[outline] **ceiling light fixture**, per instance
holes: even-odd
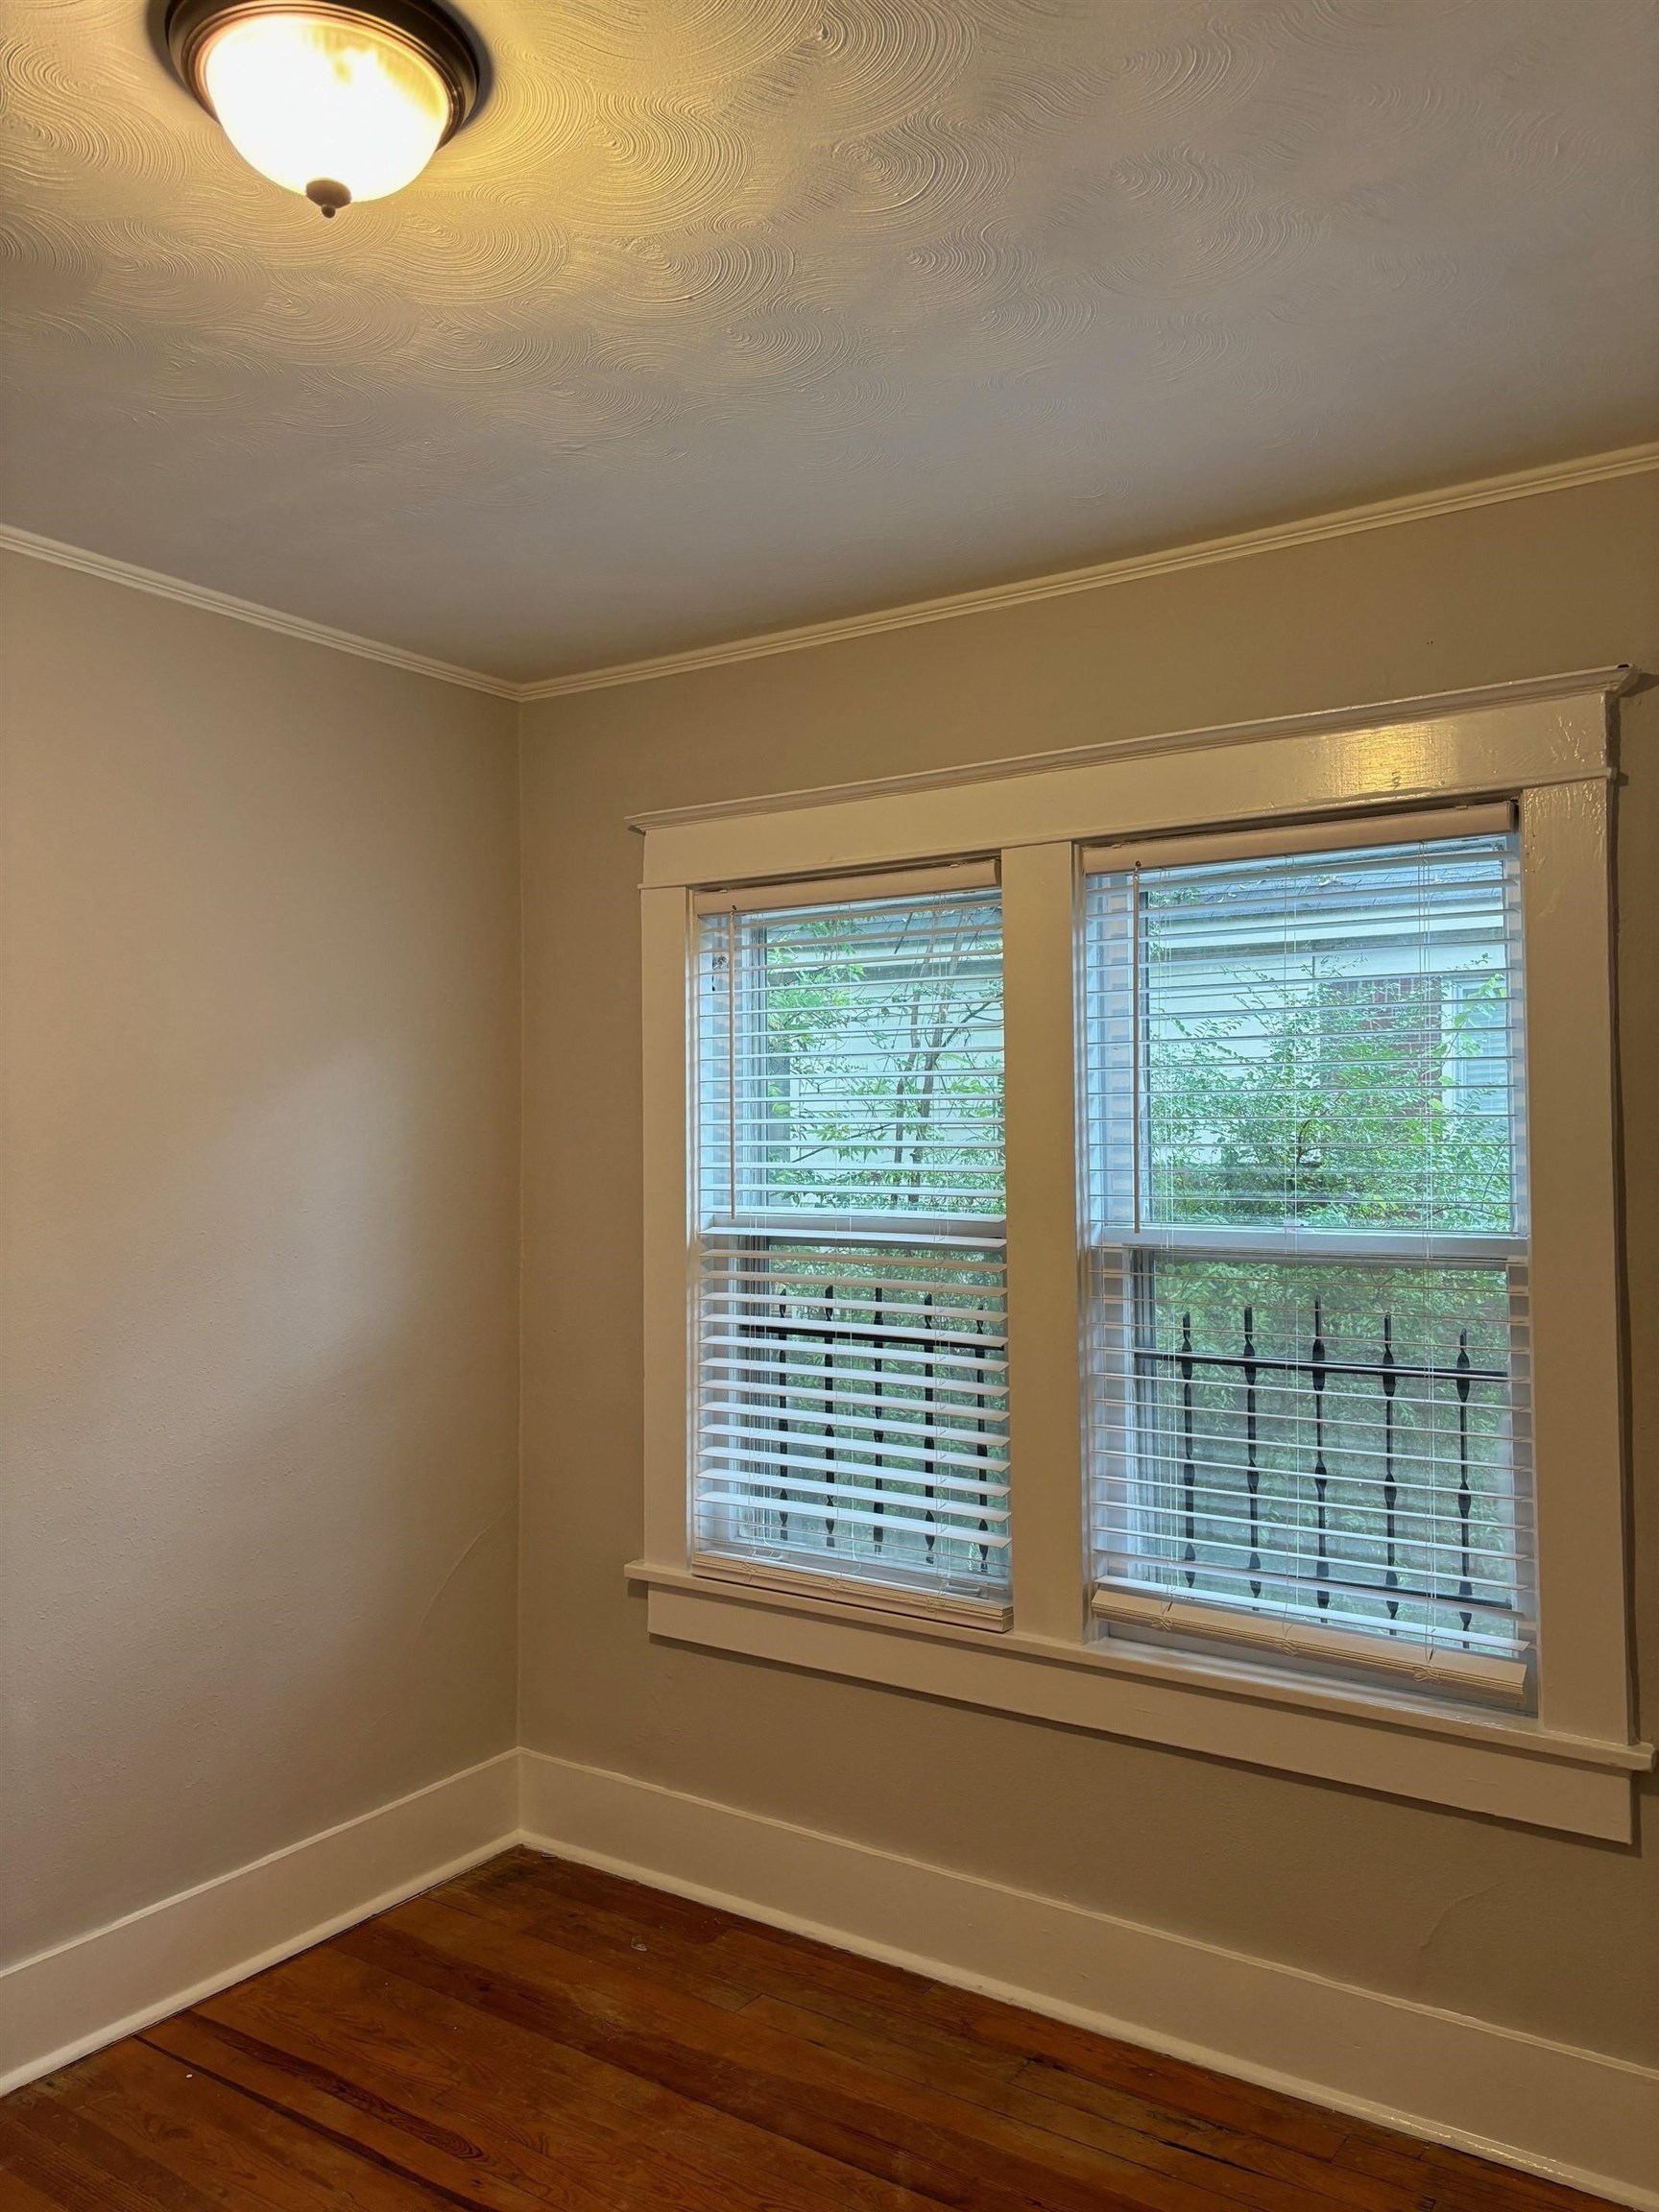
[[[383,198],[414,180],[443,143],[467,120],[478,97],[479,56],[459,23],[426,0],[172,0],[164,25],[169,52],[180,78],[250,164],[277,184],[308,198],[327,218],[351,202]]]

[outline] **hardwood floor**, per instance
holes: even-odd
[[[0,2102],[0,2207],[5,2212],[421,2212],[455,2205],[509,2212],[1607,2212],[1597,2200],[1030,2013],[581,1867],[516,1851]]]

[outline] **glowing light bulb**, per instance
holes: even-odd
[[[437,68],[405,41],[364,20],[342,20],[297,11],[235,16],[212,33],[202,53],[201,81],[221,126],[243,157],[269,180],[313,200],[327,217],[349,202],[383,198],[409,183],[423,169],[452,125],[451,94]]]

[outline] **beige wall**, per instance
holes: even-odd
[[[1659,1846],[1650,1793],[1643,1849],[1577,1841],[1247,1768],[650,1642],[619,1570],[641,1545],[637,841],[622,827],[627,812],[1241,718],[1365,702],[1626,660],[1659,670],[1659,479],[1650,476],[1512,503],[1053,602],[549,702],[524,713],[525,1053],[523,1736],[526,1743],[1282,1960],[1630,2057],[1659,2057]],[[1659,838],[1658,692],[1630,709],[1622,880],[1630,1249],[1639,1325],[1634,1412],[1640,1588],[1650,1730],[1659,1680],[1659,1368],[1652,1337],[1659,1172],[1647,1136],[1659,1111],[1659,960],[1652,922]]]
[[[512,709],[501,702],[10,555],[0,565],[4,636],[4,1546],[0,1609],[0,1960],[27,1954],[478,1761],[514,1743],[517,1038],[517,769]]]
[[[0,1526],[0,1961],[27,1954],[488,1756],[513,1743],[518,951],[515,716],[505,704],[10,556],[0,567],[5,637],[3,1104],[4,1475]],[[1631,659],[1659,670],[1659,502],[1651,477],[1515,503],[1043,605],[548,703],[522,714],[525,1004],[523,1742],[1233,1946],[1632,2057],[1659,2057],[1659,1887],[1650,1793],[1645,1852],[1570,1840],[1223,1764],[650,1643],[619,1568],[640,1546],[637,844],[627,811]],[[1621,839],[1638,1585],[1651,1733],[1659,1659],[1659,1369],[1652,1320],[1659,1235],[1659,942],[1651,923],[1659,853],[1659,691],[1632,707]]]

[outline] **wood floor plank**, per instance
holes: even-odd
[[[1016,2082],[1022,2063],[1013,2054],[993,2054],[940,2030],[844,1999],[822,2005],[807,2001],[813,1993],[797,1991],[793,1998],[777,1991],[755,1996],[745,2008],[745,2016],[867,2064],[893,2071],[898,2077],[949,2089],[950,2093],[998,2110]]]
[[[402,1939],[396,1943],[396,1963],[402,1977],[428,1999],[448,1998],[545,2044],[550,2064],[561,2056],[602,2062],[616,2055],[624,2060],[617,2070],[684,2098],[688,2104],[767,2131],[768,2104],[752,2094],[744,2095],[734,2070],[730,2094],[705,2095],[711,2069],[694,2050],[660,2064],[641,2063],[641,2039],[586,2021],[579,2005],[563,2015],[535,1990],[500,1975],[489,1976]],[[781,2140],[818,2153],[829,2170],[845,2162],[854,2181],[868,2173],[918,2193],[912,2203],[930,2195],[974,2212],[1013,2212],[1006,2198],[959,2188],[950,2172],[931,2173],[917,2157],[894,2159],[882,2146],[874,2169],[859,2139],[838,2132],[829,2117],[818,2128],[776,2130]],[[260,2028],[272,2039],[314,2032],[301,1991],[289,1991],[294,2015],[285,2019],[274,2007],[283,2002],[283,1992],[265,2003]],[[560,2142],[565,2155],[571,2154],[573,2135],[586,2157],[578,2128],[562,2113]],[[369,2054],[358,2050],[349,2062],[365,2070],[373,2063]],[[359,1963],[372,1967],[389,1963],[377,1955]]]
[[[818,2006],[833,1995],[910,2011],[934,2025],[947,2026],[983,2046],[1142,2096],[1151,2104],[1257,2134],[1314,2157],[1332,2159],[1345,2139],[1350,2124],[1319,2107],[975,1993],[933,1983],[905,1969],[840,1951],[795,1934],[738,1920],[716,1947],[722,1970],[736,1980],[763,1972],[771,1979],[792,1972],[816,1994],[796,2001]]]
[[[1497,2166],[1447,2146],[1416,2142],[1375,2126],[1356,2129],[1345,2141],[1334,2162],[1341,2168],[1387,2179],[1414,2168],[1422,2176],[1422,2186],[1434,2196],[1442,2212],[1608,2212],[1607,2202],[1560,2183]]]
[[[661,1937],[638,1916],[635,1904],[652,1893],[578,1867],[575,1881],[558,1880],[558,1911],[539,1913],[534,1905],[555,1887],[530,1869],[515,1887],[510,1924],[587,1956],[629,1962],[629,1953],[672,1945],[661,1966],[680,1985],[725,2003],[747,1986],[757,1994],[747,2015],[984,2104],[1168,2171],[1166,2146],[1214,2163],[1209,2188],[1251,2204],[1280,2202],[1271,2188],[1256,2190],[1246,2176],[1255,2174],[1334,2200],[1355,2212],[1416,2212],[1425,2200],[1422,2185],[1407,2189],[1170,2108],[984,2045],[923,2013],[913,2000],[937,1988],[902,1970],[875,1965],[811,1944],[799,1949],[696,1905],[694,1939]],[[709,1975],[711,1948],[728,1962]],[[804,1962],[825,1969],[814,1977],[803,1973]],[[1126,2133],[1102,2133],[1091,2121]],[[887,2002],[874,2002],[873,1983]]]
[[[319,1952],[208,2004],[212,2018],[257,2036],[263,2045],[350,2075],[360,2085],[459,2128],[521,2160],[532,2182],[546,2158],[564,2172],[614,2191],[617,2200],[694,2212],[813,2211],[827,2202],[845,2203],[851,2212],[926,2212],[921,2200],[905,2192],[867,2185],[862,2176],[618,2071],[586,2054],[558,2046],[446,1995],[330,1952]],[[424,2048],[419,2073],[411,2079],[410,2051]]]
[[[980,2000],[965,2008],[964,2018],[971,2032],[993,2044],[1025,2051],[1032,2066],[1123,2089],[1144,2099],[1329,2161],[1344,2140],[1341,2122],[1318,2108],[1239,2080],[1214,2075],[1200,2067],[1043,2016],[1033,2016],[992,2000]],[[1035,2017],[1041,2022],[1022,2043],[1017,2022]]]
[[[78,2109],[115,2139],[165,2168],[180,2188],[197,2187],[231,2212],[309,2212],[321,2202],[345,2212],[433,2212],[445,2200],[364,2157],[135,2037],[111,2048],[77,2072]]]
[[[179,2180],[162,2164],[109,2136],[76,2109],[72,2069],[36,2083],[0,2107],[0,2152],[25,2178],[71,2212],[220,2212],[212,2198],[191,2180]]]
[[[44,2194],[30,2183],[13,2168],[10,2167],[4,2152],[0,2151],[0,2212],[57,2212],[60,2200]]]
[[[685,1944],[714,1944],[743,1923],[719,1909],[590,1867],[519,1848],[442,1890],[445,1901],[462,1908],[475,1900],[494,1917],[517,1916],[516,1925],[527,1925],[542,1914],[563,1907],[585,1907],[618,1917],[641,1932],[653,1929]]]
[[[1176,2179],[1257,2212],[1334,2212],[1364,2206],[1367,2212],[1427,2212],[1433,2200],[1269,2145],[1259,2158],[1245,2137],[1170,2114],[1163,2125],[1140,2101],[1117,2099],[1091,2083],[1066,2078],[1078,2094],[1064,2102],[1037,2093],[1018,2078],[955,2062],[948,2052],[920,2053],[886,2043],[837,2019],[768,1999],[757,1999],[747,2014],[869,2064],[890,2066],[901,2075]]]
[[[439,1900],[417,1900],[341,1942],[389,1967],[460,1991],[470,1970],[483,2005],[508,2006],[524,2023],[564,2041],[576,2041],[785,2132],[806,2128],[823,2133],[836,2115],[836,2141],[873,2139],[926,2158],[983,2192],[993,2186],[1060,2211],[1106,2200],[1166,2212],[1213,2212],[1226,2200],[1195,2183],[1178,2182],[1146,2167],[805,2043],[741,2013],[726,2014],[677,1992],[645,1996],[620,1973],[523,1932],[512,1935],[449,1912]]]
[[[836,1953],[804,1939],[776,1939],[774,1932],[730,1922],[714,1947],[732,1957],[731,1977],[768,1991],[789,1991],[798,2002],[760,1996],[742,2017],[778,2026],[875,2067],[1070,2137],[1155,2173],[1171,2174],[1208,2194],[1243,2203],[1304,2212],[1313,2201],[1310,2160],[1292,2173],[1274,2163],[1272,2145],[1255,2170],[1231,2152],[1234,2141],[1211,2123],[1174,2120],[1162,2129],[1155,2107],[1099,2112],[1095,2128],[1015,2083],[1027,2062],[1016,2052],[992,2048],[918,2011],[914,2000],[939,1988],[903,1970]],[[1339,2202],[1367,2204],[1373,2212],[1409,2212],[1416,2200],[1354,2178],[1350,2187],[1339,2177],[1329,2180],[1319,2194]],[[546,1920],[525,1919],[521,1932],[534,1938],[548,1934]],[[817,1972],[804,1986],[803,1960],[807,1958]],[[1192,2137],[1209,2131],[1200,2148]],[[888,2003],[871,2001],[878,1989]],[[1340,2139],[1331,2128],[1330,2148]]]
[[[1310,2180],[1303,2159],[1336,2167],[1321,2184],[1337,2201],[1386,2212],[1388,2201],[1348,2188],[1348,2177],[1374,2179],[1410,2202],[1450,2186],[1517,2195],[1553,2187],[1452,2152],[1436,2152],[1441,2164],[1425,2169],[1426,2145],[1179,2060],[1023,2011],[781,1929],[747,1921],[578,1863],[513,1853],[513,1924],[528,1931],[540,1924],[575,1948],[583,1917],[610,1924],[619,1942],[630,1929],[648,1941],[655,1928],[664,1947],[696,1945],[699,1970],[714,1986],[743,1988],[847,2020],[877,2012],[1013,2054],[1013,2065],[1051,2075],[1044,2087],[1062,2103],[1077,2103],[1080,2086],[1140,2103],[1139,2115],[1119,2104],[1110,2116],[1165,2139],[1190,2141],[1192,2127],[1216,2129],[1228,2147],[1250,2145],[1260,2169],[1292,2180]],[[537,1900],[556,1899],[554,1913],[538,1915]],[[1546,2200],[1562,2208],[1575,2193]],[[1580,2205],[1596,2212],[1599,2200],[1579,2199]]]
[[[438,2192],[446,2203],[493,2212],[597,2212],[606,2200],[567,2172],[524,2177],[516,2159],[462,2125],[458,2115],[435,2113],[430,2090],[398,2097],[397,2085],[369,2064],[328,2063],[336,2038],[318,2037],[300,2051],[234,2023],[210,2018],[200,2008],[165,2024],[161,2045],[230,2085],[344,2143],[358,2143],[381,2159],[389,2169]],[[255,2003],[247,2017],[261,2021],[265,2013]]]
[[[736,1927],[751,1925],[720,1908],[570,1860],[562,1860],[532,1853],[539,1884],[545,1895],[555,1902],[586,1903],[617,1912],[640,1926],[651,1926],[687,1940],[720,1941]]]
[[[1214,2121],[1182,2112],[1065,2070],[1028,2062],[1022,2071],[1021,2086],[1047,2106],[1104,2118],[1166,2144],[1182,2146],[1212,2159],[1294,2183],[1350,2212],[1431,2212],[1435,2200],[1419,2169],[1383,2179]],[[1047,2124],[1064,2125],[1057,2117]]]
[[[1603,2201],[882,1962],[574,1863],[518,1849],[0,2102],[0,2212],[1608,2212]]]
[[[736,1980],[709,1959],[713,1939],[724,1929],[685,1929],[670,1918],[645,1918],[614,1900],[589,1900],[519,1880],[455,1897],[445,1891],[445,1903],[521,1934],[539,1934],[569,1950],[609,1960],[653,1982],[665,1982],[729,2010],[740,2010],[757,1992],[750,1980]]]

